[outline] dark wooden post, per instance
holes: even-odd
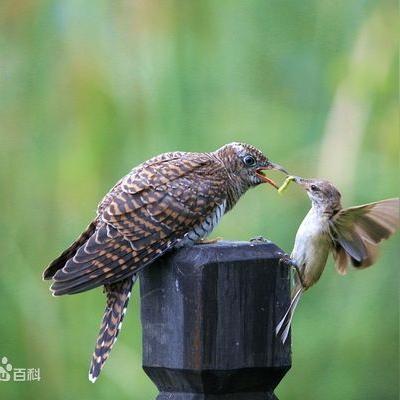
[[[160,390],[157,400],[197,400],[204,399],[255,400],[276,399],[273,392],[291,365],[291,352],[290,337],[284,346],[275,335],[275,328],[289,304],[289,282],[288,269],[279,265],[277,252],[282,251],[271,242],[224,242],[213,244],[197,245],[174,252],[143,271],[140,278],[141,294],[141,315],[143,330],[143,369]]]

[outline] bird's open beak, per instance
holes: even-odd
[[[268,161],[268,164],[265,166],[257,169],[256,172],[257,176],[265,183],[268,183],[277,189],[279,189],[279,186],[271,179],[266,176],[263,171],[268,170],[277,170],[282,172],[288,175],[288,172],[281,166],[272,162]]]

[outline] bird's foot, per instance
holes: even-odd
[[[298,265],[288,254],[284,253],[283,253],[279,260],[279,265],[285,265],[291,267],[295,269],[299,278],[300,282],[303,287],[305,287],[302,274]]]
[[[250,239],[251,244],[252,243],[256,242],[257,243],[271,243],[271,241],[267,239],[260,235]]]
[[[201,244],[199,245],[208,244],[213,244],[218,242],[219,241],[223,240],[223,238],[221,237],[215,237],[217,238],[208,239],[204,238],[197,241],[196,240],[196,244]]]
[[[295,261],[286,253],[285,253],[280,252],[276,254],[279,256],[279,265],[284,265],[295,268],[297,265]]]

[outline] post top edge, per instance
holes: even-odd
[[[283,254],[283,250],[271,241],[257,239],[253,241],[229,241],[225,240],[214,243],[206,244],[198,244],[191,246],[184,247],[178,250],[171,255],[175,262],[181,262],[191,260],[191,262],[197,265],[203,265],[211,262],[220,261],[230,262],[242,260],[267,259],[278,259],[280,254]]]

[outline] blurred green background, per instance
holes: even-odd
[[[397,3],[393,1],[349,0],[150,1],[6,0],[0,1],[0,163],[1,195],[0,356],[7,356],[14,367],[41,368],[41,382],[12,383],[0,382],[0,399],[153,399],[157,391],[141,369],[141,338],[137,289],[119,340],[98,382],[94,385],[87,380],[88,364],[105,302],[100,289],[76,296],[53,298],[41,278],[42,269],[79,234],[94,215],[97,202],[112,185],[132,167],[158,153],[175,150],[210,151],[230,141],[245,141],[262,148],[269,157],[298,175],[328,177],[342,189],[345,206],[398,195],[398,97]],[[331,261],[319,284],[303,298],[294,322],[293,366],[276,391],[280,399],[396,399],[398,395],[398,293],[399,235],[382,245],[382,256],[375,267],[341,277],[335,273]],[[283,197],[265,186],[249,192],[214,233],[229,239],[246,239],[262,233],[290,252],[297,227],[309,206],[307,197],[293,184]]]

